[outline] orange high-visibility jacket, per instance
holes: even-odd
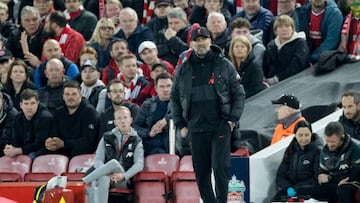
[[[284,129],[284,127],[282,123],[277,124],[276,128],[275,129],[271,143],[271,145],[290,135],[294,133],[294,129],[296,125],[299,121],[305,120],[305,118],[304,117],[300,117],[292,123],[288,128]]]

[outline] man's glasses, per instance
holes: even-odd
[[[114,93],[124,93],[124,90],[122,89],[111,89],[113,90],[109,90],[109,92]]]

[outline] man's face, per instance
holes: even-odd
[[[204,5],[205,8],[207,9],[208,13],[215,11],[216,12],[220,11],[221,7],[222,9],[223,3],[220,2],[220,0],[205,0]]]
[[[5,22],[8,18],[9,17],[8,12],[4,9],[0,9],[0,23],[1,23]]]
[[[120,83],[113,83],[109,88],[109,92],[107,94],[112,103],[112,104],[117,105],[121,105],[125,95],[124,86]]]
[[[165,18],[170,10],[171,10],[172,6],[170,5],[159,5],[161,6],[156,6],[154,10],[155,15],[160,18]]]
[[[64,87],[63,98],[63,99],[67,108],[70,109],[75,109],[79,106],[81,102],[81,98],[82,96],[80,90],[77,88],[70,87],[66,87],[65,89]]]
[[[141,59],[147,64],[150,65],[154,64],[157,60],[158,59],[157,56],[157,49],[149,49],[147,48],[143,50],[140,54]]]
[[[211,39],[206,37],[200,36],[196,38],[193,41],[193,47],[194,51],[199,57],[203,57],[207,54],[210,49],[211,41]]]
[[[119,6],[119,5],[116,4],[111,2],[110,3],[106,3],[105,5],[106,15],[107,18],[118,17],[119,17],[120,11],[121,10]]]
[[[36,97],[33,97],[27,100],[22,100],[20,103],[20,107],[22,110],[26,118],[29,120],[33,117],[37,110],[39,105],[39,101],[34,98]]]
[[[170,99],[170,95],[172,84],[172,80],[170,79],[159,79],[156,86],[156,91],[158,96],[161,102],[162,101],[169,101]]]
[[[49,17],[48,15],[45,19],[44,30],[49,36],[53,38],[54,37],[56,36],[56,32],[52,26],[52,25],[49,19]]]
[[[214,35],[219,35],[225,31],[226,27],[226,21],[224,21],[221,17],[215,16],[211,16],[213,17],[208,18],[207,24],[206,25],[208,30]]]
[[[278,120],[280,120],[286,118],[291,115],[290,111],[290,107],[289,107],[285,105],[278,105],[275,107],[275,111],[277,114]]]
[[[260,9],[260,4],[259,0],[246,0],[242,1],[243,3],[243,8],[245,12],[248,15],[246,16],[253,17]]]
[[[112,45],[112,48],[110,52],[111,57],[114,58],[119,57],[126,53],[128,53],[128,49],[127,45],[123,42],[117,42]]]
[[[62,53],[61,48],[59,44],[53,41],[49,41],[45,43],[43,49],[43,53],[46,59],[49,60],[54,58],[59,59],[61,58]]]
[[[99,78],[99,72],[96,70],[88,66],[84,68],[81,71],[81,78],[84,84],[89,87],[95,84]]]
[[[355,104],[354,99],[354,97],[350,96],[343,96],[342,99],[341,104],[342,102],[344,116],[348,119],[355,121],[358,119],[360,110],[360,102],[359,104]]]
[[[163,67],[160,66],[158,66],[153,70],[152,70],[150,74],[151,78],[155,81],[156,77],[162,73],[167,73],[167,69],[166,71]]]
[[[82,5],[81,0],[65,0],[65,8],[71,13],[76,12],[80,7]]]
[[[189,8],[188,7],[188,0],[173,0],[173,2],[175,6],[175,7],[179,7],[183,9]]]
[[[130,36],[135,30],[137,26],[138,21],[136,16],[131,15],[130,13],[125,11],[126,12],[120,12],[120,20],[121,28],[126,36]]]
[[[131,116],[131,113],[127,110],[119,109],[121,110],[117,110],[114,115],[114,123],[116,127],[121,131],[119,132],[125,133],[129,133],[131,129],[131,124],[133,120]]]
[[[342,146],[343,142],[343,138],[342,140],[339,136],[335,135],[330,135],[332,136],[325,136],[325,141],[327,146],[330,152],[331,151],[335,151]]]
[[[28,35],[32,35],[36,33],[39,28],[40,24],[40,21],[39,16],[36,15],[36,14],[26,13],[21,20],[21,24],[23,28],[24,28]]]
[[[186,24],[182,19],[178,18],[168,18],[168,27],[174,30],[174,31],[178,32],[182,29],[186,27]]]
[[[278,0],[279,10],[281,14],[285,14],[290,15],[295,11],[296,1],[292,0]]]
[[[48,83],[51,84],[60,84],[63,80],[65,70],[64,69],[63,65],[62,65],[58,63],[53,61],[49,61],[46,66],[45,73],[45,74],[48,79]]]
[[[325,7],[325,0],[311,0],[310,2],[313,10],[319,10],[317,11],[324,9]]]
[[[51,9],[53,5],[53,1],[51,0],[34,0],[33,3],[34,7],[38,9],[41,16],[44,16],[50,13],[50,9]]]
[[[137,69],[136,60],[135,58],[131,58],[129,59],[124,59],[121,65],[120,71],[125,79],[130,80],[134,79],[137,73]]]
[[[235,28],[232,30],[231,37],[234,38],[236,36],[242,35],[247,36],[250,40],[250,31],[249,29],[245,27],[240,27],[242,28]]]

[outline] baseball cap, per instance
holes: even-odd
[[[138,51],[139,55],[141,53],[146,49],[152,49],[157,48],[154,42],[150,41],[145,41],[141,43],[138,49]]]
[[[275,100],[272,100],[272,104],[279,105],[285,105],[294,109],[298,109],[300,108],[300,104],[299,100],[293,95],[285,94],[281,96],[279,96],[281,97]]]
[[[168,73],[168,69],[167,65],[161,62],[159,62],[152,65],[152,71],[154,71],[157,67],[161,67],[167,71]]]
[[[200,28],[196,28],[192,31],[191,36],[191,41],[193,41],[198,37],[202,36],[203,37],[210,38],[210,34],[208,30],[204,27],[198,27]]]
[[[93,69],[97,70],[96,63],[95,62],[90,60],[86,60],[84,64],[81,66],[80,70],[82,71],[85,67],[89,67]]]
[[[167,5],[172,5],[172,1],[170,0],[156,0],[155,3],[155,8],[156,6]]]
[[[11,59],[13,57],[11,52],[7,49],[3,49],[1,50],[0,51],[0,61]]]

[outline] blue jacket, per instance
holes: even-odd
[[[324,15],[321,22],[321,35],[322,41],[321,45],[317,49],[313,50],[312,46],[312,41],[309,37],[309,25],[310,21],[311,5],[309,4],[303,7],[303,9],[299,11],[298,16],[300,16],[299,21],[300,30],[306,32],[307,40],[310,52],[310,61],[315,62],[318,60],[320,53],[326,50],[336,50],[340,42],[340,37],[343,21],[342,15],[335,2],[331,0],[326,0],[326,6],[325,10]]]

